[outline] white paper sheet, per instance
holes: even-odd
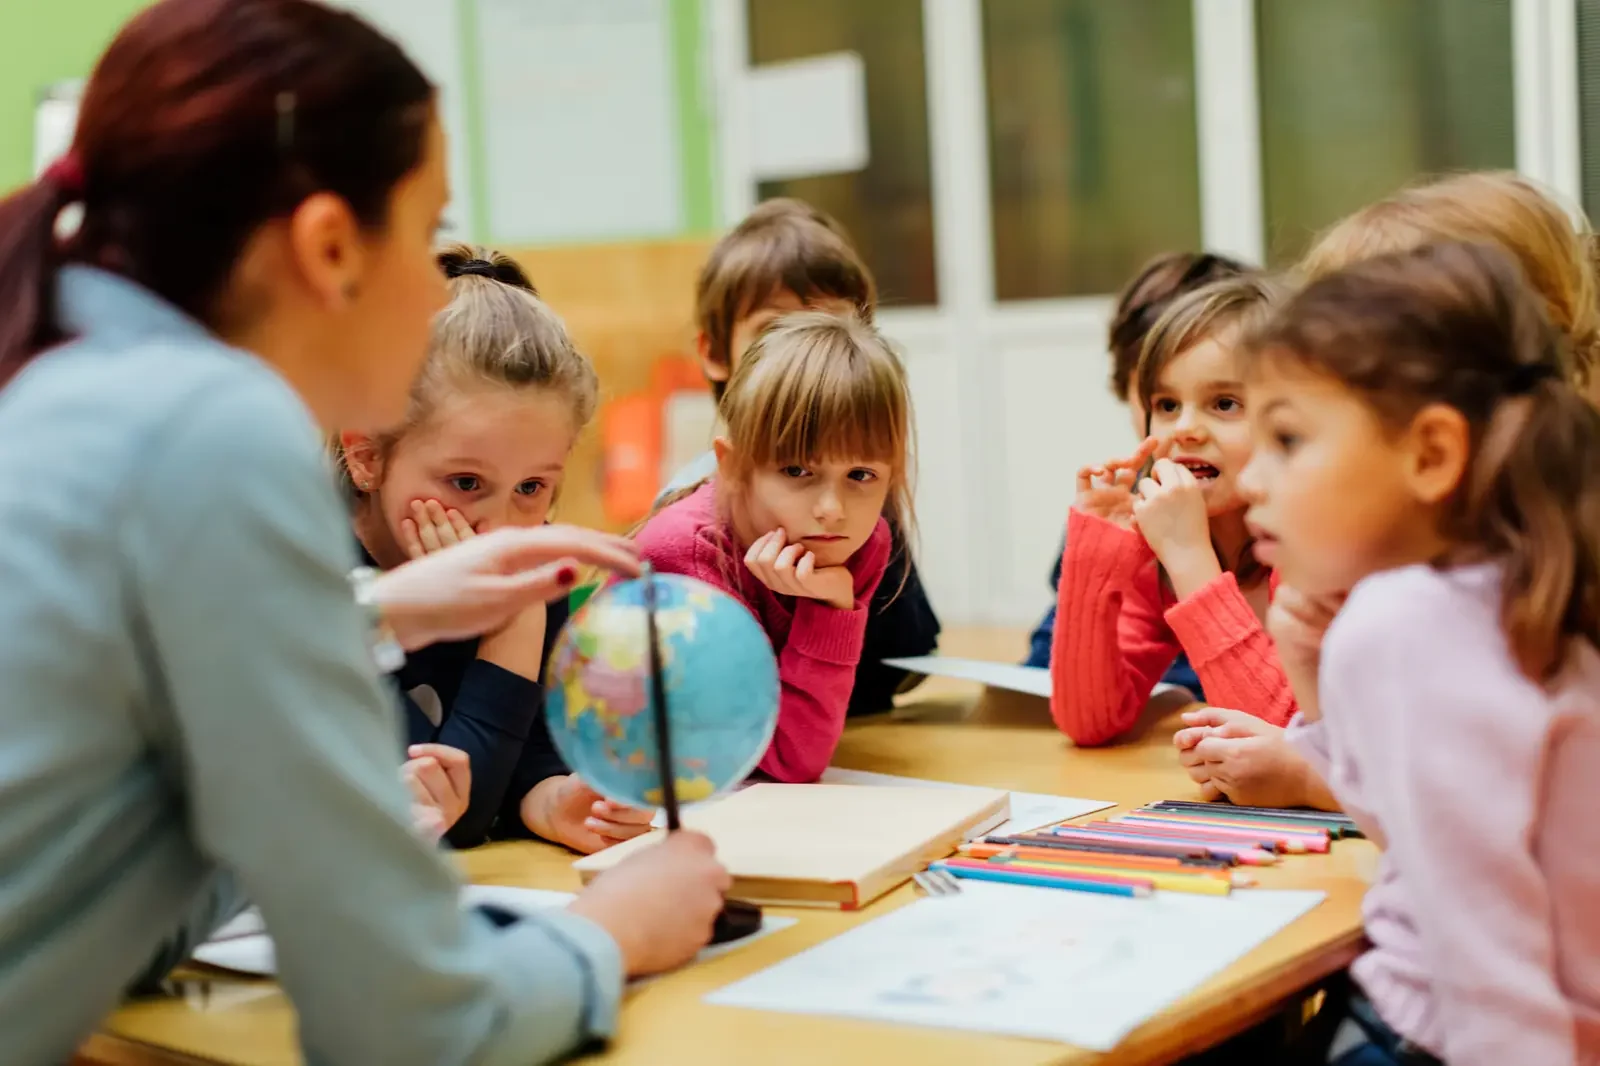
[[[758,181],[779,181],[827,174],[856,172],[867,168],[869,149],[864,64],[859,54],[846,51],[754,67],[747,76],[751,178]]]
[[[1319,892],[1239,891],[1225,898],[1163,893],[1139,900],[1053,889],[966,882],[958,895],[924,899],[857,928],[706,997],[717,1005],[794,1013],[839,1015],[878,1021],[961,1029],[1059,1041],[1105,1052],[1144,1021],[1314,907],[1325,895]]]
[[[265,927],[258,910],[250,908],[220,928],[212,940],[200,946],[193,954],[194,961],[243,974],[270,977],[276,974],[275,946]],[[564,907],[575,897],[570,893],[506,886],[468,885],[463,888],[461,902],[464,907],[487,904],[522,913]],[[796,924],[796,918],[764,915],[762,928],[751,936],[701,950],[694,961],[702,962],[727,954]]]
[[[1115,802],[1026,792],[1011,792],[1011,818],[990,832],[996,836],[1032,830],[1114,806]],[[831,767],[820,778],[823,783],[901,787],[969,788],[978,787],[948,782],[920,779]]]
[[[934,655],[884,660],[888,665],[920,674],[978,682],[989,686],[1033,695],[1048,699],[1051,693],[1051,681],[1048,669],[1014,664]]]

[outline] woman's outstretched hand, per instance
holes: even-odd
[[[532,604],[552,600],[571,592],[582,566],[596,566],[632,577],[640,572],[636,547],[625,538],[571,526],[546,525],[537,527],[497,529],[426,554],[376,577],[369,595],[403,647],[410,651],[440,641],[465,639],[499,629]]]

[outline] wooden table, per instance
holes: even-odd
[[[990,1066],[1108,1066],[1113,1063],[1164,1063],[1216,1043],[1266,1018],[1315,981],[1347,965],[1362,946],[1359,902],[1375,863],[1375,850],[1365,841],[1340,842],[1329,856],[1294,857],[1261,872],[1263,887],[1320,889],[1328,894],[1322,904],[1129,1036],[1115,1051],[1103,1055],[1051,1043],[805,1015],[774,1014],[707,1005],[704,995],[917,898],[908,885],[859,913],[774,910],[800,918],[798,924],[742,950],[636,989],[627,996],[617,1042],[608,1053],[586,1060],[626,1066],[694,1061],[698,1066],[814,1064],[822,1054],[844,1063],[917,1062],[921,1066],[980,1063]],[[1124,808],[1163,798],[1195,798],[1196,791],[1176,763],[1170,743],[1182,703],[1156,701],[1136,734],[1122,745],[1095,751],[1078,750],[1053,729],[1043,700],[980,690],[975,685],[934,680],[904,698],[895,714],[849,728],[834,762],[844,767],[1021,790],[1114,800]],[[83,1050],[84,1061],[102,1066],[300,1066],[292,1009],[273,983],[220,978],[188,998],[135,1004],[116,1012]],[[576,891],[570,855],[552,846],[507,843],[460,856],[471,881]],[[1011,659],[1021,646],[1021,634],[993,631],[950,632],[944,642],[948,653]]]

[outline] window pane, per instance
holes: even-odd
[[[1578,0],[1577,15],[1579,60],[1581,141],[1583,202],[1587,214],[1592,218],[1600,217],[1600,158],[1600,0]]]
[[[1267,235],[1270,257],[1276,264],[1290,261],[1306,248],[1317,231],[1364,204],[1425,175],[1450,170],[1515,166],[1511,0],[1257,0],[1261,119]]]
[[[985,0],[983,7],[996,292],[1002,300],[1112,293],[1152,254],[1198,247],[1201,240],[1192,1],[1186,0]]]
[[[759,65],[849,50],[861,55],[865,72],[870,162],[862,172],[760,183],[760,197],[792,196],[803,199],[832,214],[846,226],[878,282],[884,306],[936,304],[929,142],[921,0],[748,0],[750,63]]]

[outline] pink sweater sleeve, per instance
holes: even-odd
[[[1240,590],[1234,574],[1224,573],[1184,600],[1166,610],[1165,619],[1180,642],[1200,680],[1208,705],[1241,710],[1275,725],[1286,725],[1297,709],[1291,686],[1280,664],[1274,643]]]
[[[816,781],[829,765],[843,731],[862,649],[870,602],[885,571],[890,551],[890,532],[883,521],[847,565],[855,578],[856,609],[845,612],[816,600],[797,599],[788,640],[777,656],[781,691],[779,718],[773,741],[757,768],[780,783],[808,783]]]
[[[1058,727],[1079,745],[1090,746],[1109,742],[1135,725],[1155,685],[1180,650],[1163,618],[1153,556],[1141,535],[1102,519],[1073,510],[1069,516],[1051,658],[1053,717]]]

